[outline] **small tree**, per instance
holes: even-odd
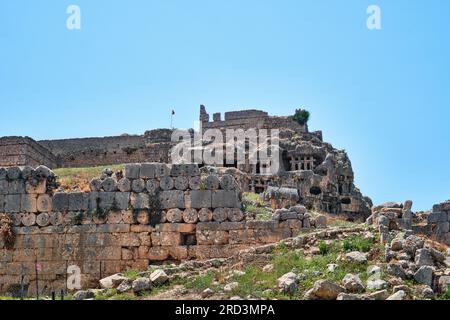
[[[295,113],[292,117],[292,119],[301,125],[304,125],[308,123],[310,116],[310,112],[304,109],[296,109]]]

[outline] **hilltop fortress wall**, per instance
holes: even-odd
[[[130,269],[147,270],[149,263],[168,260],[207,259],[211,258],[228,257],[242,249],[258,244],[272,243],[296,235],[303,227],[310,228],[313,224],[304,207],[299,206],[298,212],[285,212],[270,221],[255,221],[243,214],[240,201],[241,194],[233,176],[209,174],[201,176],[197,165],[171,165],[147,163],[127,165],[123,175],[118,174],[91,181],[91,192],[81,193],[56,192],[55,178],[53,172],[42,166],[35,169],[13,167],[6,169],[0,167],[0,293],[16,294],[23,283],[29,295],[36,292],[36,273],[40,294],[66,289],[67,267],[74,266],[80,270],[83,288],[89,287],[103,277]]]

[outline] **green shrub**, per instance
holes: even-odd
[[[373,245],[372,241],[368,239],[364,239],[363,237],[359,236],[355,236],[345,239],[343,242],[343,247],[344,251],[355,251],[368,252],[372,249]]]
[[[328,245],[323,241],[322,240],[319,244],[319,250],[321,255],[325,255],[329,253],[330,249]]]
[[[302,109],[296,109],[295,113],[292,117],[292,119],[301,125],[304,125],[308,123],[310,116],[310,112],[306,110]]]

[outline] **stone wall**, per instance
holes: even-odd
[[[52,153],[49,150],[37,143],[32,139],[28,137],[0,137],[0,166],[4,167],[17,166],[23,166],[27,165],[36,166],[43,164],[51,168],[56,167],[56,159]]]
[[[450,245],[450,201],[444,202],[440,204],[434,205],[432,211],[427,213],[415,214],[411,211],[412,207],[412,201],[408,200],[403,203],[389,202],[372,208],[373,213],[368,222],[373,224],[379,228],[382,242],[392,241],[390,232],[394,231],[403,230],[410,231],[415,234],[422,234],[436,241]]]
[[[204,106],[201,106],[200,111],[200,122],[201,120],[203,130],[212,129],[218,129],[222,130],[229,129],[241,129],[245,130],[252,129],[265,129],[269,130],[274,129],[285,129],[287,128],[300,133],[304,133],[308,131],[307,126],[303,126],[292,120],[288,117],[281,117],[269,116],[267,112],[256,110],[244,110],[240,111],[226,112],[224,120],[222,120],[221,114],[217,113],[213,115],[213,121],[210,121],[210,118]]]
[[[117,164],[139,162],[168,162],[168,157],[172,146],[171,139],[172,130],[168,129],[158,129],[149,131],[142,135],[126,135],[106,137],[85,138],[54,140],[43,140],[38,143],[47,148],[56,156],[58,167],[80,167]]]
[[[434,205],[432,211],[428,217],[427,221],[429,228],[430,233],[439,241],[443,242],[450,246],[450,201],[447,201],[440,204]]]
[[[150,263],[169,260],[203,259],[229,256],[244,248],[257,244],[272,243],[297,234],[303,226],[309,226],[304,217],[293,213],[276,217],[271,221],[259,221],[248,219],[241,210],[240,193],[232,176],[201,175],[197,165],[171,165],[147,163],[127,165],[123,176],[111,173],[91,181],[91,191],[86,193],[67,193],[55,192],[53,172],[42,166],[34,170],[22,172],[20,168],[0,168],[0,211],[1,221],[10,221],[10,229],[15,237],[13,243],[0,235],[0,294],[12,293],[20,287],[22,276],[29,295],[36,291],[36,269],[40,294],[66,288],[67,267],[72,265],[80,267],[83,288],[91,286],[103,277],[129,269],[146,270]],[[3,225],[1,230],[5,230],[9,225]]]

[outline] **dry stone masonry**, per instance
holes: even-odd
[[[170,165],[159,163],[126,164],[124,172],[105,171],[100,178],[91,180],[91,192],[58,192],[54,173],[45,166],[0,168],[0,215],[10,222],[10,230],[14,237],[13,243],[0,235],[0,293],[14,293],[20,285],[22,277],[30,295],[36,288],[36,266],[39,266],[38,276],[40,292],[47,292],[66,288],[67,266],[79,266],[82,276],[82,286],[86,287],[104,277],[129,269],[147,270],[149,263],[168,260],[180,260],[228,257],[242,249],[257,244],[271,243],[294,236],[303,228],[311,228],[310,217],[303,206],[277,211],[272,221],[255,221],[241,211],[241,193],[232,175],[202,174],[198,166],[194,164]]]

